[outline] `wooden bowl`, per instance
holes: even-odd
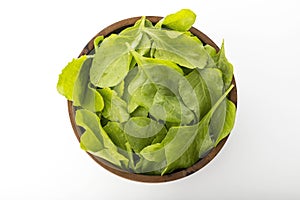
[[[89,153],[87,153],[91,158],[104,168],[109,171],[121,177],[131,180],[142,182],[147,182],[151,183],[160,182],[166,182],[175,180],[183,178],[201,169],[213,159],[218,153],[222,148],[228,138],[228,136],[219,142],[217,146],[210,151],[205,157],[201,159],[189,168],[184,169],[168,174],[162,176],[156,175],[151,175],[135,174],[121,169],[116,167],[105,160],[101,158],[95,156]],[[105,37],[113,33],[118,33],[122,30],[128,27],[133,25],[141,17],[134,17],[119,21],[105,28],[93,37],[84,48],[81,52],[79,56],[89,54],[94,48],[93,42],[96,37],[102,35]],[[69,115],[74,132],[79,142],[82,134],[82,130],[76,125],[75,120],[75,109],[73,106],[71,101],[68,101],[68,107]],[[210,38],[200,31],[193,27],[189,30],[205,44],[208,44],[215,48],[219,52],[219,48]],[[237,107],[237,89],[234,77],[232,82],[235,86],[229,94],[229,98]],[[147,19],[151,21],[154,24],[158,22],[163,17],[153,16],[147,16]]]

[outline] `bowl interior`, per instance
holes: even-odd
[[[121,177],[132,180],[136,181],[145,182],[166,182],[179,179],[187,176],[197,171],[202,168],[212,160],[218,153],[222,149],[228,138],[229,134],[228,136],[218,143],[218,145],[211,150],[207,155],[192,166],[188,168],[173,172],[174,173],[164,175],[162,176],[152,175],[134,174],[116,167],[105,160],[88,153],[88,155],[100,165],[104,168],[113,173]],[[93,42],[95,37],[102,35],[105,37],[113,33],[118,33],[122,30],[128,27],[133,25],[141,17],[133,17],[115,23],[107,27],[94,36],[87,44],[81,52],[79,56],[83,55],[88,54],[94,49]],[[76,125],[75,120],[75,108],[70,100],[68,103],[68,108],[70,120],[75,134],[79,142],[80,138],[83,132],[81,128]],[[207,36],[196,28],[193,27],[189,30],[205,44],[208,44],[213,47],[219,52],[219,47]],[[232,82],[235,86],[231,91],[228,98],[237,106],[237,90],[235,81],[234,76]],[[154,24],[158,22],[163,17],[153,16],[147,16],[147,19],[151,21]]]

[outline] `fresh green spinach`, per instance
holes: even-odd
[[[164,175],[191,166],[204,156],[222,140],[228,136],[234,125],[236,114],[236,105],[226,97],[232,89],[233,67],[225,56],[224,41],[219,52],[208,44],[203,45],[202,41],[189,31],[196,19],[195,13],[188,9],[183,9],[175,13],[171,14],[154,24],[145,17],[141,17],[134,25],[123,30],[117,34],[112,34],[107,37],[99,36],[94,39],[94,55],[85,55],[73,60],[62,70],[57,85],[57,91],[71,101],[76,108],[75,119],[77,126],[81,127],[80,145],[82,149],[97,157],[104,159],[117,167],[136,173],[155,175]]]

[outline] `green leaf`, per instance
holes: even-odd
[[[211,46],[207,44],[204,46],[204,47],[206,51],[211,57],[215,59],[215,58],[217,54],[217,53],[216,49]]]
[[[143,32],[144,28],[146,27],[150,28],[153,27],[152,22],[146,19],[144,15],[141,19],[137,20],[137,21],[134,26],[128,28],[124,30],[120,33],[120,35],[133,36],[137,38],[139,38],[139,40],[135,40],[135,43],[132,43],[131,46],[133,48],[142,55],[143,55],[147,54],[150,50],[151,45],[151,41],[149,37],[145,34]]]
[[[136,67],[132,69],[128,72],[128,73],[124,80],[124,89],[123,93],[122,98],[123,99],[128,103],[130,98],[130,95],[128,91],[128,86],[132,80],[136,77],[136,75],[138,72],[138,68]]]
[[[130,113],[134,111],[136,109],[137,105],[146,108],[148,111],[153,103],[153,101],[154,97],[157,91],[157,87],[155,84],[151,83],[146,83],[142,85],[133,92],[132,93],[128,106],[128,108]],[[134,83],[135,79],[132,83],[132,84]],[[139,76],[140,74],[140,73],[138,74]],[[140,72],[143,73],[142,71]],[[141,76],[143,76],[142,74]]]
[[[77,125],[85,129],[84,133],[80,138],[80,143],[82,148],[92,154],[99,157],[104,159],[119,167],[128,167],[128,159],[118,152],[118,148],[114,144],[108,136],[104,129],[101,126],[99,117],[94,113],[84,109],[76,110],[75,120]]]
[[[134,167],[134,172],[136,173],[140,173],[148,175],[160,175],[162,171],[162,170],[165,166],[165,162],[158,162],[152,161],[145,159],[142,155],[135,168]],[[149,146],[151,148],[152,146],[153,145]]]
[[[111,88],[102,88],[104,89],[99,89],[99,91],[103,98],[104,102],[104,107],[102,112],[103,116],[111,121],[122,122],[124,122],[128,120],[129,118],[129,114],[127,111],[127,106],[126,102],[119,97],[115,91],[110,89]]]
[[[128,91],[131,96],[129,107],[130,109],[132,104],[136,104],[144,107],[150,111],[150,114],[159,120],[174,122],[181,122],[184,124],[189,124],[194,118],[193,112],[187,108],[181,100],[179,93],[179,83],[185,84],[185,89],[188,93],[191,101],[196,103],[196,96],[194,90],[183,76],[183,72],[176,69],[176,67],[167,65],[167,63],[158,59],[149,58],[145,58],[133,51],[131,52],[137,61],[139,70],[135,78],[130,83],[128,86]]]
[[[199,122],[202,117],[209,111],[211,107],[211,103],[210,92],[208,89],[204,79],[201,76],[198,70],[195,69],[187,75],[185,76],[188,82],[193,89],[194,93],[196,94],[197,100],[197,102],[190,98],[189,90],[188,92],[186,89],[186,82],[180,82],[179,87],[179,91],[180,95],[187,106],[189,108],[193,111],[194,111],[197,116],[197,121]]]
[[[148,117],[148,111],[145,107],[139,106],[129,115],[132,117]]]
[[[211,121],[212,116],[218,107],[226,98],[226,97],[233,87],[232,85],[214,105],[198,124],[193,125],[189,126],[185,126],[171,127],[168,132],[166,136],[161,143],[156,144],[148,146],[140,152],[143,158],[145,163],[149,162],[151,167],[158,167],[153,169],[145,168],[149,171],[155,171],[160,170],[163,164],[165,168],[161,170],[161,175],[169,173],[177,169],[186,168],[192,165],[202,157],[212,148],[214,144],[210,138],[209,133],[209,125]],[[157,163],[156,165],[153,163]]]
[[[164,125],[145,117],[132,117],[125,123],[124,128],[124,132],[126,133],[127,139],[132,148],[135,152],[139,152],[144,148],[149,145],[152,144],[153,140],[158,137],[161,139],[165,136],[166,132]]]
[[[125,44],[127,42],[133,42],[135,38],[129,37],[116,35],[112,35],[105,39],[100,46],[95,54],[90,73],[91,82],[96,86],[101,88],[108,87],[112,87],[120,83],[124,79],[127,74],[129,70],[129,66],[131,61],[131,56],[128,52],[127,47]]]
[[[175,30],[180,31],[187,31],[191,28],[194,23],[196,19],[196,14],[192,11],[189,9],[183,9],[173,14],[167,15],[162,21],[162,27],[164,27]]]
[[[214,58],[215,61],[218,68],[222,71],[223,75],[224,85],[225,83],[225,88],[228,88],[230,85],[232,81],[233,73],[233,68],[232,64],[228,61],[225,55],[225,51],[224,42],[223,40],[222,45],[220,50]]]
[[[126,144],[127,140],[125,134],[123,130],[124,129],[123,125],[117,122],[108,122],[103,128],[110,138],[115,145],[120,148],[124,150],[126,150],[127,149]]]
[[[104,36],[102,35],[100,36],[98,36],[95,38],[93,43],[94,45],[95,52],[97,52],[98,49],[100,44],[104,39]]]
[[[210,140],[209,133],[209,125],[211,121],[212,116],[216,110],[224,100],[233,87],[233,84],[218,100],[210,110],[201,120],[198,124],[192,126],[188,126],[172,127],[168,132],[166,137],[162,142],[164,145],[167,163],[167,166],[161,174],[169,173],[176,169],[186,168],[192,165],[201,158],[203,154],[207,152],[208,149],[212,148],[214,143]]]
[[[155,50],[153,54],[155,58],[165,60],[171,61],[180,65],[191,69],[198,68],[202,69],[206,66],[210,58],[209,54],[205,50],[203,46],[199,41],[194,39],[188,35],[184,33],[176,31],[170,30],[166,30],[152,29],[148,28],[143,31],[146,33],[153,39],[153,43],[151,48]]]
[[[226,100],[226,117],[222,132],[219,135],[215,143],[215,146],[223,139],[228,136],[228,135],[233,128],[235,120],[236,114],[236,108],[234,104],[234,103],[227,99]]]
[[[217,68],[206,68],[202,70],[199,70],[199,72],[206,85],[208,89],[211,101],[211,105],[214,105],[223,94],[224,88],[224,83],[222,77],[222,72]],[[213,141],[215,141],[222,130],[225,122],[226,112],[226,103],[224,100],[219,106],[213,115],[212,118],[210,125],[210,133]]]
[[[95,86],[103,88],[106,87],[112,87],[120,83],[126,76],[129,70],[132,65],[132,59],[127,46],[128,45],[132,48],[137,49],[144,54],[149,51],[151,46],[151,42],[149,38],[143,32],[145,25],[150,26],[147,20],[143,17],[136,22],[135,26],[128,28],[123,31],[118,35],[114,34],[105,39],[97,50],[92,66],[90,74],[91,78],[91,81]]]
[[[114,87],[113,88],[113,89],[117,94],[119,97],[122,97],[124,93],[124,88],[125,90],[124,86],[125,84],[123,79],[119,84]]]
[[[144,29],[144,27],[152,27],[152,25],[151,21],[147,20],[145,16],[143,16],[138,20],[136,21],[134,25],[123,30],[119,33],[119,35],[124,36],[135,36],[135,37],[139,35],[142,29]]]
[[[102,97],[98,91],[94,88],[92,86],[89,81],[89,72],[92,61],[92,58],[87,58],[82,65],[78,76],[76,80],[74,85],[73,98],[73,105],[76,106],[80,106],[84,108],[93,112],[97,112],[102,111],[102,110],[104,106],[104,102]]]
[[[192,121],[193,121],[195,117],[194,113],[185,106],[168,88],[164,87],[159,87],[159,88],[155,94],[152,104],[152,105],[149,110],[150,115],[156,119],[157,120],[161,120],[161,121],[174,123],[181,124],[188,124]]]
[[[87,56],[85,55],[82,56],[76,59],[74,59],[70,62],[67,65],[62,71],[60,75],[59,74],[59,79],[57,85],[57,91],[62,95],[66,97],[67,99],[72,101],[73,99],[73,94],[74,84],[79,72],[82,65],[85,60],[86,60]]]
[[[140,159],[135,168],[136,173],[140,173],[152,175],[160,175],[162,171],[166,166],[166,162],[165,153],[163,146],[161,143],[155,143],[144,148],[140,153]]]
[[[135,166],[135,162],[134,157],[131,146],[127,140],[126,135],[124,132],[124,125],[120,123],[116,122],[108,122],[104,129],[107,133],[109,137],[110,137],[112,141],[118,148],[118,152],[119,152],[126,157],[129,161],[129,167],[128,165],[129,170],[134,170]]]

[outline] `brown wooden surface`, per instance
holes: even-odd
[[[197,171],[202,168],[212,160],[218,153],[222,148],[226,142],[228,138],[228,136],[222,140],[216,147],[212,149],[208,155],[201,159],[191,167],[162,176],[154,175],[149,175],[135,174],[118,168],[106,161],[100,158],[88,153],[88,155],[104,168],[113,173],[121,177],[132,180],[136,181],[153,183],[158,182],[166,182],[175,180],[183,178]],[[134,24],[141,17],[135,17],[127,19],[115,23],[107,27],[94,36],[83,49],[79,56],[90,53],[94,48],[93,44],[94,38],[101,35],[106,36],[110,35],[112,33],[118,33],[123,29]],[[75,121],[75,109],[73,106],[71,101],[68,101],[68,107],[69,115],[73,130],[79,142],[82,131],[76,124]],[[208,44],[215,48],[219,52],[219,47],[207,36],[196,28],[193,27],[189,30],[200,39],[204,44]],[[229,99],[237,106],[237,89],[234,77],[233,78],[233,83],[235,86],[232,90],[229,95]],[[146,17],[155,24],[163,17],[151,16]]]

